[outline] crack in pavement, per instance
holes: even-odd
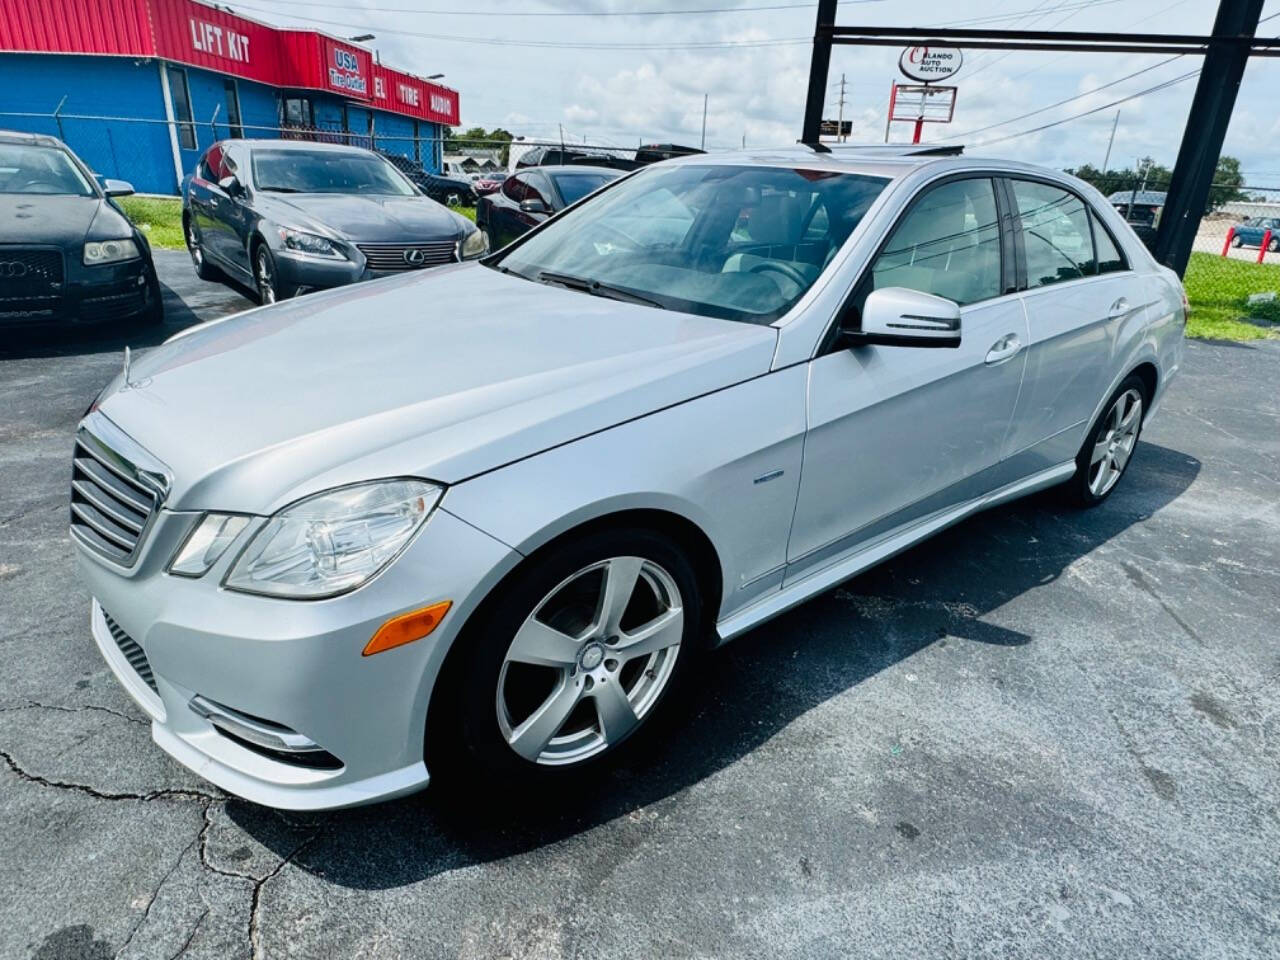
[[[259,929],[260,923],[259,918],[262,892],[268,882],[280,874],[283,869],[318,838],[323,831],[325,824],[321,823],[309,836],[304,839],[268,874],[261,879],[254,882],[250,912],[249,933],[251,957],[256,960],[262,956]]]
[[[170,956],[167,960],[176,960],[189,949],[199,928],[208,915],[210,911],[207,906],[193,926],[187,938],[178,951]]]
[[[130,722],[150,727],[150,721],[110,708],[93,704],[87,704],[75,707],[42,703],[29,699],[24,704],[0,707],[0,713],[37,709],[68,713],[76,713],[93,711],[105,713]]]
[[[177,870],[187,855],[199,839],[198,835],[182,849],[174,863],[164,875],[156,886],[140,918],[130,931],[124,942],[114,956],[118,959],[122,955],[134,938],[137,933],[145,924],[153,907],[157,900],[164,885]]]
[[[85,784],[54,780],[25,770],[8,751],[0,749],[0,758],[16,776],[25,781],[56,789],[66,790],[102,800],[126,800],[146,802],[164,799],[181,799],[207,803],[217,802],[219,798],[194,790],[179,788],[165,788],[145,793],[117,793],[102,791]]]

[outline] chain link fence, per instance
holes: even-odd
[[[1280,328],[1280,188],[1256,187],[1234,181],[1213,184],[1208,206],[1200,221],[1184,280],[1192,310],[1190,330],[1194,335],[1230,337],[1234,339],[1264,336]],[[1162,219],[1169,181],[1127,172],[1105,178],[1089,177],[1149,247],[1153,242]]]

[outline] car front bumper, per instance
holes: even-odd
[[[153,267],[147,257],[140,258],[116,264],[92,267],[69,266],[66,281],[49,290],[23,290],[11,295],[0,290],[0,325],[8,327],[31,327],[64,322],[92,324],[109,323],[133,318],[153,308],[157,289]]]
[[[341,261],[298,255],[288,251],[274,250],[277,274],[282,288],[290,294],[294,294],[326,289],[369,280],[399,276],[438,266],[446,266],[459,261],[395,270],[378,270],[370,268],[365,262]]]
[[[93,596],[91,629],[101,653],[121,683],[151,719],[153,740],[183,765],[231,793],[268,806],[298,810],[339,808],[392,798],[424,787],[429,780],[423,757],[426,718],[434,682],[458,630],[488,589],[519,559],[511,549],[438,507],[408,549],[386,570],[359,590],[328,600],[290,601],[237,593],[218,586],[234,558],[265,520],[256,519],[205,577],[186,580],[163,571],[199,514],[160,511],[133,566],[126,571],[77,544],[80,574]],[[361,652],[379,626],[392,616],[446,599],[454,603],[441,625],[426,638],[368,657]],[[286,745],[310,744],[305,754],[270,748],[273,735]]]

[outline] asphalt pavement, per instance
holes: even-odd
[[[0,359],[0,825],[0,958],[560,958],[1131,957],[1258,958],[1280,956],[1280,396],[1280,343],[1188,344],[1185,367],[1111,501],[1092,512],[1069,511],[1050,492],[976,517],[740,639],[715,655],[669,739],[594,787],[532,808],[511,797],[509,815],[450,805],[432,794],[326,816],[283,814],[228,797],[177,766],[151,743],[148,725],[101,660],[88,633],[88,596],[75,578],[66,522],[71,433],[86,404],[119,366],[124,334],[15,347]],[[248,306],[235,292],[197,282],[177,259],[161,268],[168,289],[196,315]]]

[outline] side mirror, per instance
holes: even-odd
[[[218,180],[218,186],[230,196],[238,196],[244,193],[241,183],[235,175],[229,175]]]
[[[134,187],[129,182],[117,179],[113,179],[108,178],[102,180],[102,187],[107,196],[112,197],[127,196],[135,193]]]
[[[899,287],[890,287],[871,291],[863,306],[860,329],[852,329],[841,326],[840,338],[843,345],[851,347],[870,344],[919,347],[958,348],[961,343],[961,309],[956,302],[934,295]]]
[[[520,202],[520,210],[523,212],[537,214],[545,214],[550,212],[549,208],[543,200],[537,199],[525,199]]]

